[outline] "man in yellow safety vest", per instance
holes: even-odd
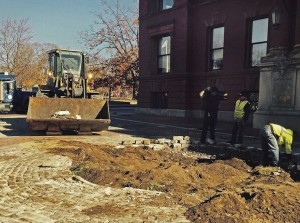
[[[247,99],[247,92],[240,92],[239,95],[239,99],[236,101],[235,106],[233,118],[234,123],[233,124],[231,140],[227,142],[229,143],[232,144],[237,144],[238,145],[243,143],[244,128],[249,116],[251,110],[249,101]]]
[[[279,157],[280,149],[285,149],[285,154],[286,152],[287,156],[291,158],[292,149],[293,135],[293,131],[289,129],[287,129],[277,124],[271,123],[269,124],[264,126],[264,127],[261,132],[262,153],[262,157],[263,165],[278,166],[279,164]]]

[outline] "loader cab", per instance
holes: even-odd
[[[85,63],[84,65],[85,60],[83,52],[77,51],[55,49],[48,52],[49,58],[49,72],[48,83],[47,83],[54,93],[55,96],[60,97],[67,97],[76,98],[74,97],[85,98],[86,96],[86,88],[85,67]]]

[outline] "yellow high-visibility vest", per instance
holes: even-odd
[[[277,142],[279,146],[280,146],[284,145],[285,149],[285,151],[287,154],[291,154],[292,150],[291,146],[293,141],[293,131],[289,129],[287,129],[279,125],[272,123],[270,123],[270,126],[274,135],[275,135],[278,137]]]
[[[242,120],[244,116],[244,107],[245,107],[247,103],[250,103],[246,100],[242,101],[241,100],[237,100],[235,105],[234,116],[234,120]]]

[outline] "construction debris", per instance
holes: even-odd
[[[66,111],[58,111],[54,113],[55,114],[51,116],[51,118],[60,119],[81,119],[81,115],[71,115],[69,111],[65,110]]]

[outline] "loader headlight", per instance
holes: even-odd
[[[10,100],[14,97],[12,95],[8,95],[8,99]]]
[[[88,79],[92,79],[93,78],[93,74],[92,73],[88,73]]]

